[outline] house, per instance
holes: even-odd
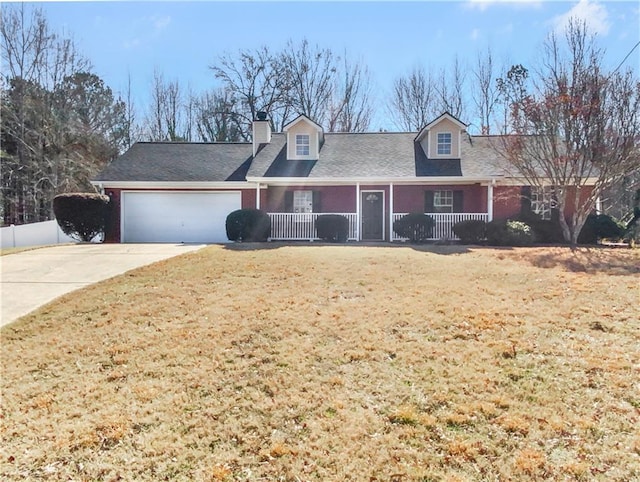
[[[349,239],[359,241],[399,241],[392,229],[393,221],[410,212],[426,212],[435,219],[433,239],[454,238],[451,228],[456,222],[469,219],[489,220],[517,215],[521,209],[522,181],[508,176],[498,165],[498,155],[489,136],[470,136],[465,124],[446,112],[417,132],[325,133],[320,125],[302,115],[286,125],[281,133],[274,133],[266,116],[262,112],[253,123],[253,141],[245,143],[182,143],[138,142],[94,178],[93,184],[113,200],[115,211],[107,242],[226,242],[225,219],[230,212],[242,208],[257,208],[268,212],[272,221],[271,240],[315,240],[314,220],[320,213],[337,213],[348,217],[350,226]],[[529,200],[531,209],[546,216],[549,212],[549,192],[534,192]]]

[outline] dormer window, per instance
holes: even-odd
[[[295,138],[296,146],[296,156],[309,156],[310,152],[310,136],[307,134],[296,134]]]
[[[437,133],[437,155],[451,155],[452,145],[452,133],[448,132]]]

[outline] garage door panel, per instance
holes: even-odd
[[[123,230],[123,242],[191,242],[210,243],[228,242],[225,227],[226,218],[229,213],[241,207],[241,194],[237,192],[124,192],[123,197],[122,208]]]

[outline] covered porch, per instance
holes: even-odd
[[[271,240],[319,240],[315,228],[315,219],[324,214],[339,214],[349,219],[348,241],[403,241],[392,229],[393,223],[404,215],[414,212],[424,212],[435,220],[431,240],[458,240],[451,229],[455,223],[467,220],[481,220],[487,222],[493,220],[493,183],[456,184],[451,182],[431,183],[365,183],[355,182],[351,184],[332,185],[308,184],[279,186],[258,185],[256,196],[256,207],[268,213],[272,222]]]

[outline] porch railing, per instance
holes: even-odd
[[[338,214],[346,217],[349,221],[349,227],[348,240],[357,240],[357,213],[268,213],[271,219],[271,240],[319,240],[315,227],[315,222],[318,216],[325,214]]]
[[[325,214],[338,214],[346,217],[349,221],[349,229],[348,240],[357,240],[357,228],[358,218],[356,213],[268,213],[271,219],[271,240],[319,240],[315,227],[315,222],[318,216]],[[425,213],[434,219],[434,226],[431,240],[438,240],[446,239],[453,240],[459,239],[453,234],[452,226],[458,222],[466,220],[480,220],[488,222],[488,213]],[[398,236],[391,230],[391,241],[401,241],[406,240]],[[394,213],[392,217],[394,222],[408,213]]]
[[[453,225],[461,221],[470,220],[480,220],[488,222],[488,213],[424,213],[426,214],[434,219],[434,225],[431,240],[442,240],[444,239],[455,240],[459,239],[454,234],[452,230]],[[391,240],[394,241],[401,241],[406,239],[398,236],[392,229]],[[408,213],[393,213],[393,219],[394,223],[398,219],[407,214]]]

